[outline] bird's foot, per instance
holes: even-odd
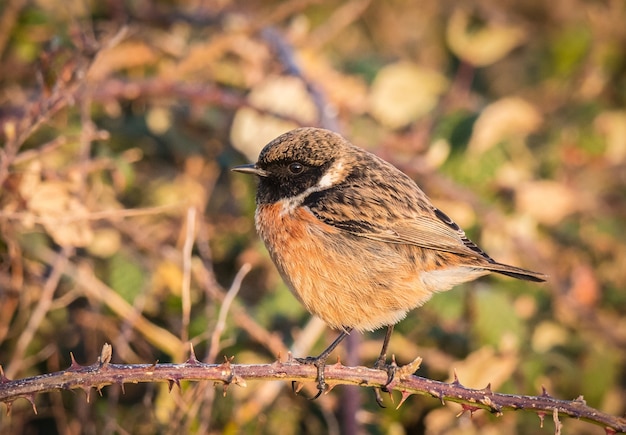
[[[317,385],[318,391],[316,395],[308,400],[314,400],[318,398],[328,387],[325,381],[325,376],[324,371],[326,364],[327,356],[320,356],[316,357],[294,358],[299,364],[314,365],[317,369]],[[295,386],[295,380],[292,383],[292,390],[297,393]]]
[[[374,389],[376,402],[380,407],[384,408],[382,398],[380,392],[382,391],[388,393],[391,391],[387,388],[392,382],[394,380],[395,374],[398,368],[394,357],[393,355],[391,363],[386,363],[386,355],[381,355],[374,364],[374,368],[378,370],[384,370],[387,374],[387,379],[385,385],[381,387],[375,387]]]

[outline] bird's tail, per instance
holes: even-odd
[[[540,273],[531,271],[521,268],[500,263],[495,262],[493,263],[487,264],[483,267],[487,270],[518,279],[536,282],[543,282],[547,280],[547,275]]]

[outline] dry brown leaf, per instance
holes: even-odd
[[[87,247],[87,251],[94,256],[101,258],[108,258],[118,252],[121,246],[122,238],[120,232],[114,228],[101,228],[94,231],[93,238]]]
[[[157,266],[153,278],[153,291],[159,293],[164,293],[167,295],[173,295],[180,296],[181,292],[181,284],[183,281],[183,272],[179,264],[168,260],[163,260]]]
[[[36,160],[27,166],[23,173],[18,190],[26,205],[26,211],[20,221],[23,228],[30,229],[37,223],[41,224],[58,245],[81,247],[87,246],[93,240],[93,234],[90,223],[87,219],[89,212],[85,206],[72,194],[72,183],[57,180],[47,181],[41,180],[42,166],[40,161]]]
[[[158,135],[164,134],[171,126],[174,118],[172,112],[169,108],[160,106],[161,107],[154,107],[148,110],[146,114],[146,123],[148,128],[153,134]]]
[[[253,83],[257,83],[263,76],[263,65],[269,56],[268,46],[261,41],[252,39],[244,33],[222,33],[204,41],[188,45],[185,53],[178,62],[163,63],[161,68],[160,75],[163,79],[170,80],[209,79],[215,82],[228,84],[233,86],[246,87]]]
[[[518,210],[522,213],[527,213],[540,223],[548,225],[554,225],[559,223],[562,219],[578,210],[581,206],[581,199],[575,190],[555,181],[545,180],[527,182],[521,185],[516,192],[516,205]]]
[[[579,305],[591,308],[596,304],[600,296],[600,290],[598,280],[594,271],[588,264],[578,264],[572,272],[572,283],[568,293]]]
[[[440,96],[448,86],[448,82],[445,77],[437,72],[427,69],[413,63],[403,61],[386,66],[379,71],[373,83],[369,100],[369,110],[373,117],[381,123],[392,129],[401,128],[422,117],[434,108]]]
[[[606,156],[613,164],[618,164],[626,160],[626,111],[606,111],[597,116],[594,121],[594,126],[597,131],[605,137],[606,145]]]
[[[534,351],[538,353],[543,353],[547,352],[554,347],[567,343],[569,339],[567,330],[561,325],[553,321],[543,321],[536,326],[531,339],[531,344]]]
[[[470,14],[458,7],[452,15],[448,23],[446,35],[449,48],[458,56],[474,66],[484,66],[494,63],[502,58],[526,39],[526,33],[523,28],[509,23],[505,25],[497,23],[488,23],[482,28],[478,30],[472,25]]]
[[[62,246],[84,247],[91,243],[94,235],[88,218],[89,212],[80,201],[73,197],[69,190],[69,184],[61,181],[44,181],[39,184],[27,203],[27,207],[39,220],[56,243]]]
[[[501,355],[496,353],[493,348],[485,346],[472,353],[468,357],[454,365],[455,370],[459,378],[460,383],[470,388],[485,388],[489,383],[494,390],[500,387],[505,381],[509,380],[518,364],[518,357],[510,352]],[[451,375],[448,381],[452,382],[455,378]]]
[[[542,116],[534,106],[525,101],[520,98],[514,97],[510,97],[501,99],[490,104],[482,111],[474,126],[468,148],[472,153],[480,154],[488,150],[502,141],[512,138],[519,140],[523,139],[529,134],[537,130],[542,121]]]
[[[199,209],[203,210],[206,204],[207,196],[206,186],[198,180],[184,174],[177,177],[173,180],[160,180],[156,181],[151,195],[151,205],[160,206],[173,206],[168,210],[163,210],[163,214],[170,214],[176,216],[180,215],[180,211],[183,206],[187,206],[194,205]]]
[[[153,65],[158,60],[158,56],[150,46],[143,42],[139,41],[126,41],[100,52],[89,70],[89,80],[93,82],[98,82],[116,71],[129,68],[134,68]]]

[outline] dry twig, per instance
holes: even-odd
[[[9,380],[0,370],[0,402],[6,403],[10,411],[11,403],[20,398],[29,399],[36,413],[35,394],[57,390],[83,389],[89,395],[92,388],[100,390],[106,385],[145,382],[168,382],[170,386],[179,385],[181,380],[195,381],[206,380],[222,383],[224,395],[231,384],[246,387],[250,380],[273,380],[306,382],[314,382],[317,375],[316,368],[309,365],[300,364],[289,358],[286,362],[278,361],[271,364],[232,364],[232,357],[221,364],[208,364],[198,361],[193,352],[184,364],[145,364],[139,365],[111,364],[111,345],[105,344],[98,362],[89,366],[81,366],[72,357],[72,364],[67,370],[18,380]],[[609,415],[587,406],[582,396],[570,401],[553,398],[544,390],[540,396],[529,396],[494,393],[489,385],[482,389],[471,389],[464,386],[456,379],[450,384],[413,375],[421,363],[421,357],[399,368],[393,381],[387,388],[401,392],[402,396],[398,408],[413,394],[428,395],[438,399],[443,403],[447,401],[461,404],[463,411],[473,412],[483,409],[500,416],[506,411],[523,410],[535,412],[542,418],[550,413],[559,427],[559,416],[567,416],[589,422],[604,427],[607,433],[626,432],[626,419]],[[329,385],[356,385],[364,387],[383,387],[387,382],[387,372],[363,367],[348,367],[338,363],[326,367],[326,379]]]

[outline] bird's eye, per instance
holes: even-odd
[[[296,175],[297,175],[303,172],[304,170],[304,165],[303,165],[299,163],[295,162],[290,164],[289,163],[288,169],[291,174]]]

